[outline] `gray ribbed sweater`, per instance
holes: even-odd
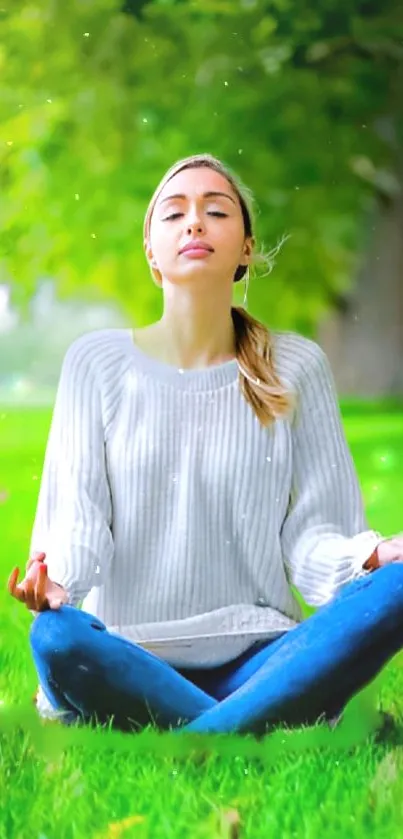
[[[201,369],[180,370],[150,357],[136,346],[130,329],[102,329],[85,334],[71,344],[64,357],[47,446],[30,549],[46,551],[50,578],[66,587],[73,605],[78,604],[104,621],[108,628],[148,647],[175,666],[219,664],[238,655],[256,639],[272,637],[293,627],[302,615],[288,583],[293,583],[309,604],[325,604],[343,586],[360,573],[364,562],[384,537],[367,527],[358,480],[342,428],[333,377],[325,354],[315,342],[291,332],[274,332],[275,361],[282,383],[297,391],[299,402],[293,417],[264,430],[239,390],[237,360]]]

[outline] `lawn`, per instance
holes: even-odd
[[[0,523],[1,527],[0,656],[0,839],[106,839],[140,837],[150,839],[236,839],[292,839],[375,837],[381,839],[403,835],[403,653],[396,657],[372,686],[349,706],[345,723],[333,732],[321,726],[296,732],[278,731],[260,741],[250,737],[176,737],[149,729],[138,735],[125,735],[103,730],[68,729],[39,722],[30,700],[37,683],[26,640],[32,616],[5,592],[5,581],[13,565],[25,566],[50,418],[50,410],[0,408]],[[403,404],[364,405],[350,403],[342,406],[345,426],[362,486],[370,525],[389,535],[403,530]],[[372,733],[375,708],[379,706],[395,715],[397,726],[379,739]]]

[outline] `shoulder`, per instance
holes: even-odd
[[[91,372],[95,375],[106,369],[112,372],[114,368],[123,358],[127,357],[127,350],[130,339],[128,330],[119,328],[111,328],[107,329],[99,329],[84,333],[73,340],[68,347],[63,358],[63,369],[74,369],[83,373]]]
[[[68,347],[63,359],[59,388],[62,400],[64,396],[68,404],[91,405],[95,399],[95,404],[100,405],[105,428],[110,428],[122,397],[125,370],[130,363],[130,333],[128,329],[111,328],[90,331],[74,339]]]
[[[317,342],[298,333],[290,331],[271,330],[274,362],[279,376],[287,380],[291,386],[299,388],[306,382],[313,378],[332,378],[330,364],[326,354]]]

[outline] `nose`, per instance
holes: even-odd
[[[203,232],[204,227],[198,208],[194,205],[191,209],[190,207],[187,219],[187,232],[189,236],[195,233],[199,234]]]
[[[188,222],[187,229],[188,234],[191,235],[196,232],[197,233],[202,233],[203,231],[203,226],[200,220],[195,220],[191,222]]]

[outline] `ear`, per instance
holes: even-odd
[[[151,266],[156,267],[157,264],[153,257],[153,254],[151,246],[149,240],[145,239],[144,242],[144,247],[147,260]]]
[[[240,264],[244,265],[248,265],[250,263],[255,245],[255,237],[246,237],[243,248],[242,261],[241,259]]]

